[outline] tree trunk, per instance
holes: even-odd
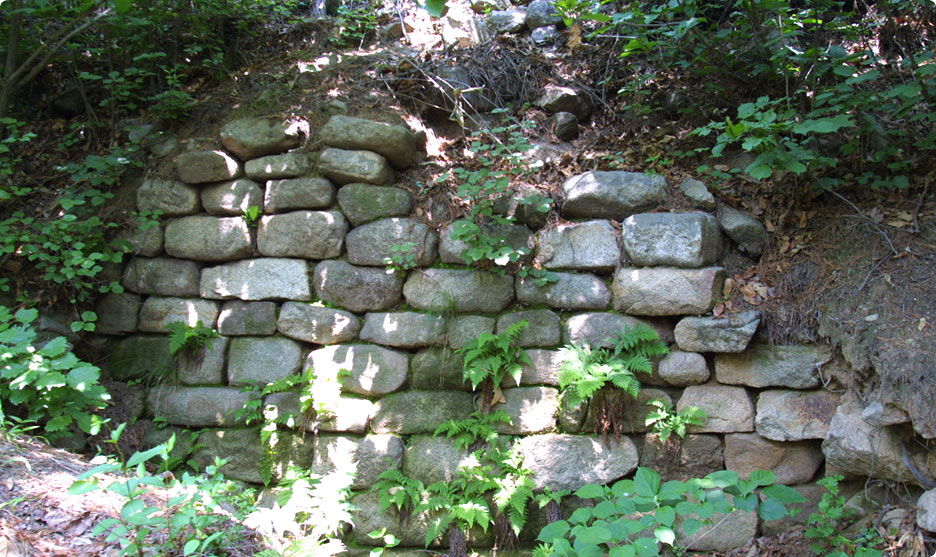
[[[467,557],[467,543],[464,531],[458,526],[453,524],[450,529],[449,546],[448,557]]]
[[[553,500],[549,500],[546,506],[546,514],[547,524],[559,521],[563,519],[562,513],[558,503]]]

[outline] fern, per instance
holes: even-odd
[[[673,411],[672,404],[664,399],[653,399],[646,404],[655,408],[648,413],[644,424],[652,427],[652,433],[657,434],[661,442],[666,442],[670,436],[674,433],[681,438],[685,437],[689,425],[701,426],[707,418],[706,412],[695,406],[688,406],[682,411],[677,413]]]
[[[413,512],[423,504],[426,489],[421,481],[410,478],[397,469],[389,469],[380,473],[371,491],[378,491],[380,508],[382,512],[394,505],[402,513]]]
[[[200,319],[194,326],[190,326],[186,323],[181,321],[173,322],[166,325],[165,329],[170,333],[169,340],[170,355],[174,355],[184,349],[190,353],[195,354],[203,347],[211,347],[210,340],[220,336],[218,332],[211,328],[204,326]]]
[[[645,324],[638,324],[607,340],[611,347],[592,348],[586,344],[573,343],[561,349],[562,364],[559,371],[559,384],[571,404],[575,405],[588,400],[599,390],[609,383],[634,397],[638,394],[640,386],[634,373],[652,373],[653,365],[652,358],[668,353],[668,346],[660,340],[655,331]]]
[[[453,439],[458,448],[465,450],[478,442],[492,443],[498,436],[494,426],[498,423],[512,424],[511,419],[504,411],[500,410],[487,414],[476,412],[472,413],[469,419],[461,420],[450,420],[438,426],[433,434],[435,437],[445,433],[447,438]]]
[[[486,380],[490,380],[494,388],[499,388],[505,376],[511,376],[518,384],[522,370],[522,365],[530,363],[529,357],[517,345],[517,341],[520,334],[529,324],[525,319],[509,326],[502,334],[483,333],[460,348],[457,352],[463,355],[464,360],[463,379],[470,382],[474,391]]]

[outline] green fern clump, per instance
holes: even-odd
[[[450,420],[438,426],[432,435],[437,436],[443,434],[450,439],[454,439],[455,445],[461,449],[468,449],[477,443],[492,443],[498,436],[494,426],[499,423],[511,424],[511,418],[502,409],[488,414],[477,412],[472,413],[469,419],[461,420]]]
[[[457,352],[464,355],[463,379],[471,383],[472,389],[476,390],[481,383],[489,379],[495,388],[499,387],[505,376],[510,376],[519,383],[523,363],[529,363],[529,357],[516,345],[520,333],[530,325],[525,319],[509,326],[502,334],[483,333],[460,348]]]
[[[688,406],[682,411],[674,413],[672,404],[664,399],[655,399],[646,403],[654,408],[648,414],[644,424],[652,427],[651,432],[659,437],[660,441],[665,443],[673,433],[684,439],[689,425],[702,426],[707,416],[703,410],[695,406]]]
[[[573,343],[561,349],[562,363],[559,373],[559,385],[571,405],[576,405],[588,400],[599,390],[609,383],[634,397],[638,394],[641,385],[634,374],[638,372],[652,374],[652,358],[668,354],[668,346],[660,340],[656,332],[646,324],[637,324],[608,340],[611,346],[593,348],[585,344]]]

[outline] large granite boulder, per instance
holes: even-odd
[[[294,374],[299,370],[301,363],[302,347],[293,340],[274,336],[265,337],[238,337],[231,339],[227,370],[229,384],[242,386],[251,384],[263,386]]]
[[[252,180],[243,178],[240,179],[213,185],[202,188],[200,193],[202,205],[207,213],[214,215],[221,215],[240,216],[251,207],[263,207],[264,192],[261,186]]]
[[[258,228],[257,245],[259,252],[263,255],[271,257],[298,257],[308,259],[326,259],[336,257],[341,254],[348,228],[348,223],[339,211],[295,211],[287,213],[262,217]]]
[[[697,268],[717,263],[721,255],[721,234],[715,218],[706,213],[698,212],[688,213],[642,213],[629,216],[622,222],[621,232],[624,249],[631,263],[636,266],[667,266]]]
[[[748,311],[720,318],[710,317],[686,317],[680,320],[674,329],[676,343],[681,350],[692,352],[728,352],[735,353],[744,351],[754,334],[760,321],[760,314],[756,311]]]
[[[348,261],[354,265],[387,266],[387,260],[395,256],[412,260],[419,267],[431,265],[437,258],[438,237],[426,224],[410,218],[390,218],[374,221],[354,228],[346,237]],[[410,249],[399,251],[406,246]]]
[[[219,313],[219,309],[216,302],[201,299],[181,298],[151,296],[143,303],[140,313],[139,330],[146,332],[167,333],[167,326],[172,323],[180,322],[190,327],[196,326],[199,322],[205,327],[214,328]]]
[[[491,313],[502,311],[514,298],[513,278],[481,271],[432,268],[411,273],[404,284],[403,293],[408,303],[418,309],[430,311],[445,311]]]
[[[605,282],[597,276],[590,274],[556,272],[552,274],[556,280],[540,285],[534,278],[518,278],[516,287],[517,298],[520,302],[531,305],[544,304],[556,309],[565,310],[602,310],[610,308],[611,294]]]
[[[696,406],[705,412],[707,417],[702,426],[689,426],[689,431],[693,433],[729,433],[754,431],[754,406],[746,390],[742,387],[725,386],[714,384],[689,386],[685,389],[677,404],[676,411],[681,412],[689,406]]]
[[[403,169],[413,165],[420,159],[425,138],[401,125],[395,125],[342,115],[336,115],[331,117],[319,131],[319,138],[325,145],[347,150],[360,150],[371,151],[384,156],[395,168]]]
[[[339,205],[346,218],[355,226],[382,218],[393,217],[404,217],[409,215],[412,209],[413,201],[412,195],[406,191],[399,188],[359,183],[351,183],[340,188],[337,195]]]
[[[240,163],[223,151],[215,150],[213,151],[193,151],[181,154],[177,157],[175,162],[177,174],[182,182],[196,184],[233,180],[244,174]]]
[[[833,356],[831,346],[787,346],[755,345],[747,348],[744,352],[735,354],[717,354],[714,359],[716,379],[721,383],[742,385],[759,388],[768,387],[784,387],[796,389],[814,389],[820,385],[819,373],[821,366],[829,362]]]
[[[195,262],[166,258],[142,258],[138,257],[131,260],[126,267],[120,284],[129,291],[141,294],[149,294],[180,297],[193,297],[199,295],[199,271]]]
[[[621,254],[614,229],[608,220],[594,220],[580,223],[564,224],[541,231],[537,236],[538,249],[537,260],[544,267],[552,269],[569,269],[605,272],[613,270],[619,263]]]
[[[279,154],[299,146],[303,128],[307,128],[309,124],[303,122],[275,120],[258,118],[245,118],[231,121],[221,128],[220,135],[221,143],[229,151],[242,160],[247,160],[269,155]]]
[[[252,252],[250,231],[245,219],[238,217],[189,216],[171,221],[166,227],[164,247],[168,255],[182,259],[215,262],[242,259],[250,256]]]
[[[271,335],[276,331],[277,325],[276,311],[278,306],[273,302],[245,302],[237,300],[232,300],[224,303],[218,318],[218,330],[221,335],[228,336],[264,336]]]
[[[198,188],[186,184],[180,181],[157,179],[145,179],[136,191],[136,205],[138,210],[142,212],[154,212],[158,211],[164,216],[183,216],[200,212],[201,206]]]
[[[275,258],[256,258],[203,269],[199,288],[201,297],[211,299],[223,299],[238,298],[246,301],[276,299],[297,300],[309,300],[311,296],[307,263],[303,260]]]
[[[335,187],[325,178],[297,178],[268,181],[262,202],[265,212],[276,213],[294,210],[329,208],[335,201]]]
[[[287,301],[283,304],[275,324],[276,329],[283,335],[294,339],[317,344],[334,344],[351,341],[357,338],[362,326],[359,318],[351,312],[305,303]]]
[[[305,369],[311,368],[318,380],[337,378],[343,391],[368,396],[382,396],[400,389],[408,379],[409,359],[406,353],[372,345],[331,345],[310,352],[306,360]]]
[[[737,433],[725,435],[725,469],[736,471],[745,479],[754,470],[765,470],[773,472],[776,477],[776,483],[791,485],[806,483],[811,480],[822,463],[824,458],[818,442],[802,442],[786,443],[767,440],[755,433]]]
[[[372,431],[376,433],[392,433],[403,435],[434,432],[438,425],[454,417],[466,417],[475,411],[472,393],[464,392],[430,391],[408,391],[385,396],[377,401],[371,425]]]
[[[397,305],[403,288],[403,278],[400,273],[388,273],[382,268],[355,266],[340,260],[321,261],[315,266],[313,280],[316,294],[320,299],[351,311],[359,313],[389,309]]]
[[[328,148],[322,151],[319,159],[318,172],[339,185],[354,183],[364,183],[378,185],[389,183],[393,177],[393,170],[385,157],[371,151],[355,150],[346,150],[334,148]]]
[[[591,171],[568,178],[562,185],[565,200],[561,208],[562,216],[569,218],[607,218],[621,221],[632,214],[653,209],[664,202],[666,195],[666,180],[662,176],[620,171]]]
[[[759,256],[767,243],[768,235],[765,226],[751,216],[726,205],[720,205],[718,211],[718,222],[727,235],[738,244],[741,248],[755,256]]]
[[[150,390],[147,400],[147,407],[154,416],[165,418],[170,424],[193,427],[223,427],[243,424],[243,420],[236,420],[236,413],[243,408],[250,398],[249,394],[236,388],[228,387],[185,387],[166,385],[160,385]]]
[[[260,181],[292,178],[296,178],[310,173],[313,167],[312,161],[307,154],[299,152],[292,152],[278,155],[271,155],[251,160],[245,164],[245,173],[249,178]]]
[[[614,275],[614,281],[612,285],[613,304],[615,309],[628,314],[653,316],[699,314],[707,313],[713,308],[715,298],[721,295],[724,282],[724,270],[720,267],[709,267],[701,269],[685,269],[665,267],[643,268],[621,267]]]
[[[562,434],[545,434],[524,437],[518,441],[520,450],[524,458],[524,465],[534,473],[533,479],[539,489],[548,487],[553,491],[568,489],[573,491],[589,483],[606,484],[614,481],[630,473],[636,468],[638,461],[637,448],[627,436],[606,445],[600,437]]]
[[[363,341],[401,348],[417,348],[433,345],[438,346],[444,343],[446,328],[445,319],[439,316],[414,312],[371,312],[366,315],[364,325],[360,332],[360,337]]]

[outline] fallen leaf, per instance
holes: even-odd
[[[570,51],[573,51],[578,48],[582,45],[582,33],[581,29],[576,22],[569,30],[569,36],[566,44]]]
[[[883,221],[883,213],[879,207],[874,207],[869,213],[869,217],[874,223],[879,223]]]
[[[918,331],[921,331],[927,327],[927,322],[925,318],[921,317],[918,323],[917,327]]]
[[[798,227],[801,228],[805,228],[808,221],[808,217],[807,213],[803,212],[802,211],[799,215]]]
[[[886,225],[896,228],[902,228],[906,226],[907,226],[907,222],[906,222],[902,220],[890,220],[885,223]]]
[[[753,290],[762,298],[766,299],[768,296],[768,287],[761,283],[753,283],[752,286]]]
[[[747,302],[747,298],[753,298],[758,295],[752,286],[748,284],[745,284],[740,287],[740,291]]]
[[[906,222],[912,222],[913,218],[912,214],[908,212],[904,211],[902,211],[897,214],[897,218]]]
[[[729,298],[737,282],[732,278],[728,278],[724,281],[723,292],[723,298]]]
[[[718,317],[720,316],[724,313],[725,309],[725,304],[722,302],[717,302],[714,307],[713,310],[713,315],[714,317]]]
[[[500,387],[495,387],[490,405],[493,406],[502,403],[506,403],[506,400]]]
[[[756,297],[743,296],[744,301],[749,304],[752,305],[759,305],[761,301],[758,297],[754,296]]]
[[[773,224],[771,220],[765,220],[765,227],[768,232],[772,233],[776,231],[775,225]]]

